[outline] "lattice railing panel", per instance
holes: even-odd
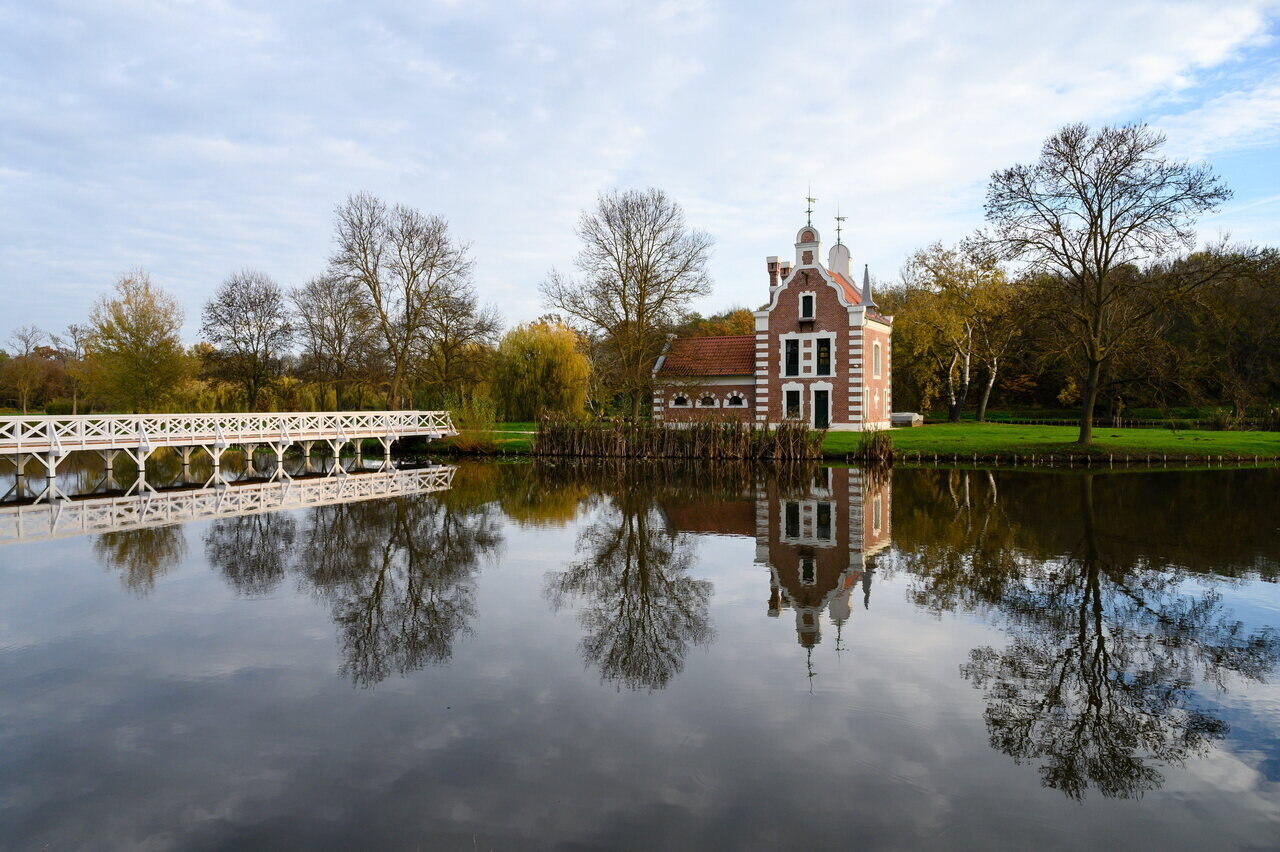
[[[398,411],[390,412],[346,412],[222,414],[101,415],[54,417],[0,416],[0,455],[88,450],[130,449],[211,445],[223,446],[247,443],[289,443],[314,440],[381,438],[397,439],[416,436],[435,438],[456,434],[448,411]]]

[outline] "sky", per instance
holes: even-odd
[[[219,283],[237,269],[256,268],[290,288],[323,271],[332,248],[334,206],[359,190],[443,216],[473,251],[477,293],[512,325],[546,312],[537,288],[552,267],[569,270],[576,250],[574,222],[602,191],[659,186],[684,206],[689,224],[714,237],[713,294],[689,307],[704,312],[761,304],[767,294],[766,255],[790,256],[810,191],[817,199],[813,220],[829,247],[838,205],[855,266],[867,263],[877,279],[894,279],[911,251],[938,240],[953,242],[981,224],[986,181],[994,170],[1034,160],[1044,139],[1064,124],[1147,122],[1168,134],[1168,155],[1211,163],[1236,194],[1201,224],[1201,236],[1280,246],[1280,2],[940,2],[913,0],[889,3],[643,2],[271,2],[0,0],[0,346],[15,327],[32,323],[52,332],[83,319],[123,272],[142,266],[183,304],[188,342],[198,339],[200,308]]]

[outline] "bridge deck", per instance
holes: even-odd
[[[416,436],[439,438],[456,434],[448,411],[352,412],[47,416],[0,416],[0,456],[17,456],[29,453],[62,455],[80,450],[111,450],[150,451],[163,447],[219,447],[247,444],[290,444],[306,441],[345,441],[374,438],[390,441]]]

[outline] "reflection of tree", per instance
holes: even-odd
[[[287,512],[272,512],[263,514],[252,514],[216,520],[209,528],[204,537],[206,560],[221,571],[238,593],[246,595],[260,595],[270,593],[284,577],[292,557],[297,534],[297,523],[293,515]]]
[[[1092,474],[1080,478],[1083,535],[1067,557],[1054,560],[1017,559],[973,531],[990,525],[972,523],[973,501],[957,501],[957,524],[964,529],[950,557],[933,563],[915,553],[905,561],[917,574],[916,600],[935,609],[956,607],[993,609],[1015,637],[1007,649],[976,648],[961,672],[987,695],[986,719],[992,745],[1020,761],[1040,761],[1042,782],[1080,799],[1091,785],[1108,797],[1136,797],[1163,784],[1158,764],[1178,764],[1205,750],[1228,730],[1225,722],[1194,705],[1198,680],[1222,688],[1232,675],[1261,681],[1280,659],[1280,641],[1272,630],[1249,632],[1222,609],[1217,593],[1190,594],[1179,573],[1118,566],[1104,555],[1108,548],[1095,520]]]
[[[376,684],[394,672],[403,674],[450,659],[455,638],[466,631],[474,613],[474,574],[482,556],[492,552],[502,541],[489,510],[448,507],[429,497],[404,497],[396,499],[344,504],[315,508],[305,533],[299,561],[303,575],[331,605],[335,622],[339,625],[345,657],[343,671],[362,687]]]
[[[573,597],[586,599],[579,618],[586,632],[581,644],[587,664],[598,666],[604,678],[632,689],[661,689],[681,670],[689,645],[707,643],[712,636],[707,611],[713,585],[687,576],[694,559],[689,540],[666,528],[652,502],[632,488],[602,507],[601,517],[582,532],[576,547],[586,558],[548,577],[548,595],[557,610]]]
[[[98,535],[93,544],[94,552],[107,569],[121,571],[123,585],[141,596],[149,594],[158,578],[185,556],[187,547],[185,537],[181,526],[174,525],[105,533]]]

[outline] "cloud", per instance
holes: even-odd
[[[1279,76],[1268,53],[1278,7],[1272,2],[1183,3],[963,4],[918,0],[893,5],[810,2],[800,12],[774,3],[450,3],[329,8],[294,1],[264,7],[233,3],[0,6],[0,285],[18,321],[57,327],[78,319],[117,272],[142,262],[183,300],[189,318],[228,271],[253,265],[292,285],[319,271],[329,250],[332,206],[350,192],[366,190],[446,216],[475,250],[480,293],[516,322],[542,313],[535,285],[552,265],[566,266],[575,251],[571,223],[599,191],[615,186],[658,185],[686,204],[691,222],[716,236],[715,293],[699,309],[761,301],[763,256],[787,252],[811,181],[824,228],[840,202],[856,260],[892,277],[910,250],[937,239],[954,240],[979,222],[985,177],[997,168],[1034,157],[1042,139],[1067,121],[1111,122],[1148,118],[1170,133],[1170,149],[1201,158],[1246,147],[1275,161]],[[1239,174],[1238,201],[1276,193],[1275,179],[1256,166]],[[1280,241],[1274,206],[1237,223],[1254,241]],[[67,296],[54,303],[37,295],[50,287]]]

